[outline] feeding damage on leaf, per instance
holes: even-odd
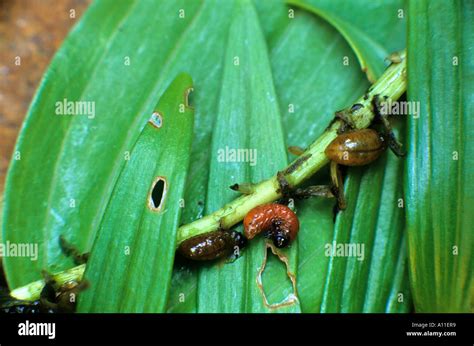
[[[298,300],[296,284],[296,277],[290,270],[290,266],[289,262],[288,257],[278,250],[274,245],[267,241],[264,250],[265,251],[263,260],[260,268],[257,274],[256,281],[258,287],[262,297],[265,306],[270,309],[277,309],[285,306],[289,306],[298,303]],[[271,249],[271,251],[279,260],[285,264],[286,268],[286,273],[292,284],[292,292],[286,296],[287,297],[280,302],[276,303],[269,303],[268,298],[266,294],[263,286],[262,277],[266,267],[268,258],[268,249]]]
[[[149,123],[153,126],[159,129],[160,128],[162,127],[163,123],[163,118],[160,112],[156,111],[152,113],[152,115],[149,120]]]
[[[159,176],[154,179],[151,187],[150,192],[148,196],[148,205],[150,209],[154,212],[159,212],[162,210],[166,197],[168,186],[166,177]]]
[[[194,109],[193,102],[193,95],[194,89],[193,87],[189,87],[185,89],[184,96],[185,104],[184,102],[185,107],[190,109]]]

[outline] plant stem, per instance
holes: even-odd
[[[177,235],[177,244],[191,237],[216,230],[220,227],[227,229],[241,221],[250,210],[259,205],[272,202],[282,197],[278,180],[276,175],[271,178],[255,185],[253,192],[247,195],[243,195],[229,203],[220,209],[200,219],[179,228]],[[351,111],[352,105],[343,111],[349,114],[354,123],[356,129],[363,129],[370,125],[374,117],[372,99],[376,95],[386,98],[387,102],[396,100],[406,91],[406,69],[405,50],[399,53],[400,62],[391,64],[377,82],[371,86],[366,94],[362,96],[353,104],[363,105],[355,111]],[[335,120],[326,130],[302,155],[282,171],[283,175],[289,184],[289,188],[295,188],[313,175],[320,169],[329,162],[324,152],[326,148],[337,136],[337,131],[342,124],[341,120]]]
[[[39,299],[42,290],[45,285],[44,280],[39,280],[18,288],[11,291],[10,294],[13,297],[19,300],[26,300],[30,301]],[[81,282],[83,274],[85,270],[85,263],[80,265],[50,276],[53,278],[59,287],[69,281],[74,281]]]
[[[193,236],[218,230],[221,227],[227,229],[242,221],[246,214],[256,206],[272,202],[282,197],[277,175],[255,185],[250,194],[240,196],[220,209],[198,220],[180,227],[177,232],[177,244]],[[369,88],[366,94],[362,95],[354,104],[361,104],[352,111],[352,105],[341,112],[350,116],[357,130],[368,127],[374,119],[372,100],[375,95],[380,95],[386,102],[395,101],[406,91],[407,84],[406,79],[406,50],[399,53],[400,62],[392,63],[385,71],[378,81]],[[295,188],[313,175],[330,161],[324,153],[327,146],[336,138],[338,130],[342,124],[341,120],[335,119],[321,136],[307,148],[303,154],[280,172],[289,184],[290,189]],[[10,293],[13,297],[23,300],[34,300],[39,299],[40,293],[44,285],[44,281],[40,280],[14,290]],[[85,264],[59,273],[52,276],[59,286],[70,280],[81,281],[85,268]]]

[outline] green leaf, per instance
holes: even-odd
[[[371,190],[363,196],[368,209],[374,211],[367,220],[373,225],[369,233],[365,228],[366,224],[360,223],[346,229],[365,241],[364,234],[368,234],[366,248],[367,257],[361,266],[357,261],[351,265],[363,273],[359,278],[349,272],[346,280],[345,261],[343,269],[329,273],[328,269],[329,257],[325,255],[324,246],[332,242],[333,232],[332,210],[333,202],[315,199],[298,203],[297,211],[301,224],[298,240],[298,267],[297,274],[298,294],[303,310],[307,312],[319,312],[324,295],[327,300],[342,294],[342,288],[335,289],[328,284],[326,288],[326,274],[339,277],[342,281],[354,282],[343,298],[349,303],[352,298],[358,301],[356,308],[347,304],[343,311],[378,311],[405,312],[409,310],[411,302],[407,284],[406,257],[403,234],[403,216],[398,208],[394,208],[396,200],[400,195],[401,186],[397,180],[402,162],[388,154],[390,167],[384,178],[384,162],[369,167],[356,173],[360,181],[363,170],[370,174],[364,178],[365,188]],[[267,34],[267,41],[270,45],[271,59],[281,112],[288,145],[306,146],[321,134],[332,118],[335,111],[347,106],[347,102],[360,96],[368,85],[355,65],[344,66],[338,57],[345,56],[356,59],[342,37],[324,21],[302,12],[296,12],[294,19],[289,20],[287,9],[264,2],[256,2],[262,25]],[[196,292],[200,288],[193,279],[196,271],[180,264],[175,272],[174,288],[175,296],[170,301],[169,311],[176,312],[196,311]],[[349,190],[348,199],[358,201],[359,185]],[[373,194],[380,195],[384,190],[382,211],[377,214],[379,199],[372,200]],[[318,175],[314,181],[318,183],[328,183],[328,177],[324,173]],[[374,192],[369,181],[375,176],[380,183]],[[358,219],[367,218],[366,210],[359,210]],[[404,293],[403,304],[398,303],[399,293]],[[354,213],[346,211],[347,219],[352,218]],[[384,223],[385,217],[389,220],[394,219],[394,228],[391,222]],[[179,293],[183,293],[184,301],[179,299]],[[293,113],[289,109],[290,104],[294,109]]]
[[[349,204],[347,209],[338,216],[335,228],[335,235],[333,241],[336,245],[327,251],[337,251],[337,246],[348,244],[360,246],[361,251],[358,256],[346,257],[331,257],[325,289],[325,293],[321,309],[325,312],[408,312],[411,307],[410,293],[407,283],[406,252],[404,232],[404,218],[403,209],[398,206],[399,199],[403,199],[403,192],[399,177],[402,175],[403,161],[396,157],[390,152],[386,152],[383,157],[369,167],[349,168],[350,172],[346,181],[345,192]]]
[[[405,48],[405,14],[402,0],[385,0],[382,5],[378,2],[370,0],[348,1],[338,0],[287,0],[290,5],[302,8],[312,12],[322,17],[335,27],[347,41],[355,53],[363,71],[367,73],[369,81],[374,82],[382,73],[384,69],[384,60],[390,53]],[[349,58],[346,63],[352,63]]]
[[[404,215],[397,206],[397,199],[403,197],[399,172],[404,162],[389,153],[388,165],[384,159],[370,166],[357,170],[349,169],[346,184],[346,196],[352,207],[340,214],[333,233],[332,214],[333,202],[319,201],[305,201],[298,213],[302,225],[299,237],[300,250],[299,254],[298,287],[304,311],[351,312],[405,312],[410,310],[411,304],[406,267],[406,249],[404,245]],[[293,34],[289,28],[277,51],[276,84],[280,91],[281,109],[287,108],[290,103],[297,105],[298,121],[288,116],[285,126],[288,132],[288,144],[307,145],[322,132],[333,116],[334,111],[348,106],[347,102],[355,99],[367,86],[352,66],[344,66],[340,60],[331,56],[354,58],[335,33],[322,34],[324,26],[320,23],[312,32],[309,25],[304,26],[300,24]],[[342,243],[359,243],[364,245],[365,259],[328,257],[324,248],[333,242]],[[311,57],[296,66],[293,61],[302,61],[302,57],[297,55],[297,47],[302,45]],[[369,6],[365,14],[366,18],[376,18],[383,22],[385,17]],[[319,102],[312,102],[311,95],[324,95]],[[295,25],[302,22],[301,14],[296,12]],[[341,18],[346,18],[351,9],[340,11]],[[389,35],[390,29],[384,27],[382,35]],[[385,9],[396,8],[398,4],[392,3]],[[399,293],[403,293],[403,301],[399,303]],[[329,179],[323,176],[326,180],[315,180],[321,184]],[[312,90],[307,95],[300,90]],[[279,70],[282,77],[281,84],[278,78]],[[341,80],[347,84],[340,88]],[[398,37],[397,42],[403,42],[403,38]],[[402,22],[397,24],[398,28],[403,27]],[[317,60],[320,66],[310,62]],[[314,120],[314,114],[321,114]],[[362,52],[367,47],[360,47]],[[304,81],[309,83],[305,88]]]
[[[39,278],[40,269],[55,271],[72,266],[71,261],[63,256],[56,242],[60,233],[85,252],[90,250],[124,163],[124,153],[130,151],[155,103],[171,80],[181,71],[189,72],[195,83],[196,121],[181,224],[188,223],[219,207],[238,194],[226,189],[231,183],[258,180],[274,174],[286,164],[285,144],[307,146],[324,131],[335,111],[345,107],[362,94],[369,85],[355,62],[356,57],[342,36],[326,22],[303,11],[296,11],[295,18],[288,18],[288,8],[280,1],[258,1],[253,4],[239,1],[141,1],[116,3],[108,0],[94,2],[56,56],[31,108],[17,148],[22,154],[22,160],[13,163],[9,174],[3,230],[8,239],[18,242],[36,241],[42,244],[39,263],[32,263],[29,259],[9,258],[5,260],[9,285],[14,287]],[[296,203],[301,225],[298,240],[289,251],[291,270],[297,277],[299,303],[275,311],[406,311],[410,303],[409,293],[402,304],[393,303],[398,293],[406,291],[405,249],[394,202],[399,190],[388,178],[397,174],[400,164],[387,153],[390,170],[384,172],[383,161],[360,170],[350,170],[347,185],[348,201],[365,205],[371,212],[358,208],[355,215],[348,209],[334,227],[332,219],[333,202],[317,199]],[[207,311],[266,311],[256,284],[256,272],[261,265],[265,250],[262,239],[253,242],[236,262],[227,264],[191,264],[177,258],[169,295],[168,310],[176,312]],[[384,54],[375,55],[358,35],[370,37],[387,52],[403,47],[404,20],[393,21],[399,2],[391,1],[380,7],[362,1],[360,8],[351,3],[340,10],[328,2],[325,11],[351,29],[346,33],[364,59],[383,69]],[[292,290],[284,265],[268,252],[269,258],[263,277],[264,288],[271,303],[282,301]],[[370,250],[362,264],[352,259],[334,260],[325,255],[323,247],[334,239],[363,241]],[[95,100],[97,115],[94,119],[54,115],[54,103],[65,98],[72,100]],[[257,166],[216,162],[217,150],[226,147],[257,149]],[[330,182],[326,172],[320,172],[311,182],[321,184]],[[153,303],[155,312],[163,308],[157,294]],[[384,221],[385,217],[394,218],[394,230]],[[355,11],[366,11],[364,19],[352,15]],[[127,291],[140,290],[136,279]],[[22,215],[24,209],[34,211],[27,220]],[[239,69],[233,64],[237,54],[240,62]],[[185,9],[185,18],[179,18],[179,9]],[[375,187],[368,183],[371,178],[380,183]],[[76,208],[69,208],[70,198],[75,200]],[[380,212],[377,204],[382,198],[385,202]],[[124,65],[125,57],[130,57],[131,65]],[[99,251],[94,251],[93,257],[99,262]],[[342,65],[346,55],[351,63]],[[107,252],[102,252],[103,260],[107,260]],[[52,135],[51,128],[57,129],[57,135]],[[51,134],[44,143],[44,133]]]
[[[355,65],[343,66],[337,56],[346,55],[355,58],[345,41],[336,30],[321,19],[301,11],[295,14],[295,18],[289,21],[283,34],[278,36],[271,48],[271,59],[282,112],[287,144],[305,147],[321,134],[334,116],[334,111],[344,108],[348,101],[363,93],[367,85],[363,76]],[[297,282],[300,301],[305,312],[319,312],[323,294],[329,259],[324,253],[324,245],[332,241],[334,225],[332,211],[334,201],[316,198],[297,203],[297,214],[301,225],[298,237],[298,271]],[[326,184],[330,180],[327,174],[318,174],[313,183]],[[340,88],[340,82],[344,80],[344,87]]]
[[[472,82],[474,78],[474,63],[471,58],[474,47],[474,3],[467,1],[421,1],[409,1],[408,72],[408,99],[420,105],[420,113],[409,118],[409,150],[405,175],[406,181],[408,246],[410,258],[410,276],[416,312],[470,312],[474,304],[474,236],[471,228],[474,223],[474,177],[472,168],[474,164],[474,145],[471,139],[474,134],[474,119],[471,113],[474,106],[474,88]]]
[[[176,246],[176,233],[181,212],[181,203],[189,160],[193,126],[193,110],[187,106],[187,92],[192,86],[192,79],[186,75],[180,75],[167,89],[154,109],[154,115],[146,125],[131,152],[131,157],[124,167],[115,186],[100,227],[86,269],[85,278],[91,285],[81,296],[78,312],[162,312],[166,304]],[[153,192],[158,181],[163,183],[161,195],[156,196]]]
[[[216,101],[219,95],[213,93],[219,82],[221,56],[224,49],[225,36],[230,18],[220,14],[234,5],[228,2],[215,6],[215,2],[161,1],[95,1],[59,50],[42,82],[29,111],[15,150],[21,152],[21,160],[11,162],[6,185],[3,229],[4,241],[39,244],[39,260],[33,261],[24,257],[8,257],[3,260],[9,287],[14,288],[41,278],[41,269],[55,272],[72,267],[72,261],[64,256],[58,245],[58,235],[63,235],[82,252],[90,251],[98,227],[113,188],[124,163],[123,157],[131,148],[165,86],[181,71],[190,71],[196,83],[195,103],[200,105],[196,111],[196,124],[189,183],[198,198],[186,201],[186,205],[197,218],[199,211],[198,201],[204,199],[202,187],[207,180],[206,156]],[[64,99],[71,101],[91,101],[95,103],[96,116],[91,120],[84,116],[55,115],[55,103]],[[179,18],[179,10],[185,8],[186,18]],[[126,65],[126,57],[130,58],[130,64]]]
[[[286,164],[286,153],[280,119],[280,114],[275,92],[265,43],[252,2],[248,1],[239,1],[231,24],[224,62],[224,75],[221,87],[217,121],[213,133],[212,156],[206,206],[206,212],[212,212],[239,195],[227,187],[235,183],[260,181],[269,177]],[[203,267],[199,270],[197,307],[199,312],[257,312],[269,310],[263,303],[262,295],[256,284],[256,279],[266,251],[265,242],[261,239],[251,242],[241,258],[230,264]],[[286,278],[286,271],[273,272],[263,277],[263,287],[270,303],[280,303],[292,293],[292,285],[280,285]],[[226,156],[229,150],[247,150],[253,159],[242,162],[232,162],[232,156]],[[293,246],[288,253],[291,271],[295,275],[297,247]],[[299,311],[299,307],[296,302],[283,310],[287,311]],[[270,272],[275,266],[266,268],[265,272]]]

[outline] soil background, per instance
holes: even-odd
[[[91,1],[87,0],[0,0],[0,196],[4,189],[6,174],[9,162],[14,150],[15,142],[30,103],[45,71],[57,50],[73,25],[77,23]],[[75,18],[70,18],[71,10],[75,11]],[[20,57],[20,65],[16,65],[17,57]]]

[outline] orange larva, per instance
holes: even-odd
[[[266,238],[271,238],[276,247],[281,248],[285,247],[296,238],[299,228],[299,221],[296,215],[291,209],[284,205],[278,204],[268,204],[264,205],[258,206],[248,212],[243,221],[245,231],[244,232],[245,236],[250,240],[263,231]]]

